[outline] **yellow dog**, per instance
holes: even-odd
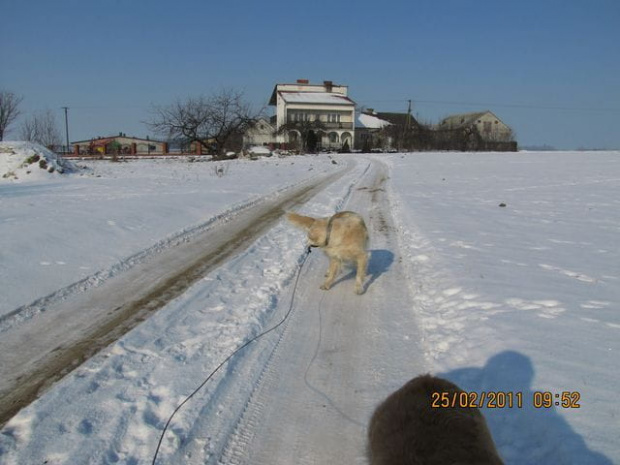
[[[344,211],[327,218],[315,218],[292,213],[287,214],[288,220],[295,225],[307,231],[309,246],[321,248],[329,258],[329,266],[324,283],[321,285],[321,289],[326,290],[330,289],[341,268],[343,261],[356,263],[356,273],[355,292],[361,295],[364,291],[364,284],[368,259],[367,245],[368,241],[368,232],[364,220],[359,214],[349,211]]]

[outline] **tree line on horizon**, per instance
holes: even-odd
[[[175,141],[185,145],[200,144],[206,153],[213,155],[214,159],[224,159],[228,150],[242,146],[241,136],[260,117],[264,116],[264,109],[254,110],[241,91],[230,89],[223,89],[208,96],[187,97],[165,105],[153,105],[150,110],[150,118],[145,123],[153,132],[170,141]],[[506,141],[489,141],[484,139],[475,128],[438,129],[426,124],[420,124],[411,117],[406,123],[398,122],[384,129],[374,137],[374,142],[364,141],[362,151],[370,151],[377,142],[389,137],[398,149],[407,151],[452,150],[468,151],[483,150],[517,150],[517,144],[514,139]],[[22,123],[19,129],[20,140],[36,142],[48,147],[62,145],[62,137],[52,110],[47,110],[29,115]],[[4,89],[0,94],[0,141],[21,114],[19,106],[24,98]],[[305,122],[288,122],[280,128],[279,133],[294,129],[301,133],[301,151],[312,151],[313,136],[320,127],[311,126],[301,127]]]

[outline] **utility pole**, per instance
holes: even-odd
[[[68,107],[64,106],[66,107],[61,107],[64,109],[65,115],[65,120],[66,138],[66,153],[69,153],[70,151],[69,133],[68,124]]]
[[[411,117],[412,101],[410,98],[408,101],[408,109],[405,121],[403,128],[401,147],[402,148],[404,148],[407,137],[409,134],[410,127],[411,123]],[[412,147],[407,147],[405,148],[410,149]]]

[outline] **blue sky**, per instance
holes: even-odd
[[[143,137],[150,133],[144,123],[153,104],[165,105],[183,97],[214,93],[226,87],[244,91],[246,98],[258,108],[266,105],[275,84],[304,78],[316,83],[326,80],[349,86],[349,95],[358,105],[382,111],[406,111],[408,98],[413,101],[413,114],[421,121],[434,123],[448,114],[489,109],[514,128],[520,145],[551,145],[559,149],[620,148],[620,8],[619,0],[559,0],[329,1],[287,2],[283,1],[131,0],[0,0],[0,88],[23,96],[22,111],[24,116],[39,110],[53,109],[64,132],[63,106],[69,107],[70,140],[123,133]],[[9,136],[17,136],[19,121]]]

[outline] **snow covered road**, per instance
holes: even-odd
[[[114,311],[124,299],[146,303],[155,292],[144,288],[174,280],[198,258],[195,244],[204,249],[198,256],[206,258],[221,248],[222,241],[212,241],[217,236],[227,242],[241,234],[237,245],[215,261],[222,266],[201,268],[198,280],[156,301],[163,308],[102,352],[67,375],[5,426],[0,453],[10,442],[29,444],[5,455],[9,462],[86,463],[147,463],[155,456],[157,442],[175,408],[228,356],[245,341],[277,323],[291,309],[291,315],[283,327],[240,352],[173,418],[157,454],[157,463],[298,463],[304,456],[311,463],[330,461],[329,457],[343,463],[363,462],[366,423],[378,401],[425,366],[412,311],[401,303],[409,301],[408,290],[397,254],[398,246],[386,193],[387,167],[381,162],[364,159],[348,162],[348,171],[341,170],[252,206],[246,214],[238,212],[178,246],[169,248],[122,272],[94,288],[59,301],[56,305],[72,309],[62,323],[46,319],[61,312],[45,311],[7,331],[0,342],[17,346],[26,339],[34,342],[25,349],[4,352],[37,357],[45,344],[54,349],[53,340],[63,340],[57,352],[75,353],[69,334],[52,331],[49,339],[44,328],[66,329],[75,312],[86,307],[100,309],[92,315],[75,319],[100,327],[95,320],[103,305]],[[335,210],[350,209],[364,212],[371,233],[371,251],[365,295],[354,295],[352,274],[345,272],[328,293],[318,288],[328,262],[321,252],[312,253],[302,267],[298,282],[295,278],[305,252],[305,235],[280,218],[284,207],[316,216],[331,215]],[[94,347],[87,328],[73,328],[73,334]],[[17,360],[6,372],[18,383],[21,363]],[[69,439],[69,443],[45,440],[59,431]],[[35,364],[40,373],[53,364],[46,360]],[[173,278],[157,277],[161,271],[174,270]],[[31,335],[20,334],[28,328],[37,328]],[[50,408],[55,412],[51,417],[41,412]],[[147,318],[139,312],[136,321]]]
[[[353,293],[353,273],[346,273],[329,292],[318,290],[326,267],[326,257],[312,252],[303,270],[293,315],[234,433],[227,442],[221,463],[246,464],[365,463],[365,437],[368,420],[379,400],[408,379],[403,373],[416,374],[425,369],[416,322],[410,307],[401,304],[410,300],[405,276],[399,264],[398,245],[390,207],[384,185],[387,179],[386,166],[374,160],[365,176],[355,186],[343,209],[365,212],[371,239],[371,255],[368,270],[370,276],[365,295],[358,296]],[[205,463],[200,452],[194,460],[185,463]]]
[[[179,239],[179,244],[154,253],[146,253],[144,258],[127,265],[127,269],[93,285],[80,283],[58,291],[37,304],[21,309],[2,321],[10,329],[0,340],[1,367],[0,372],[0,395],[4,399],[0,408],[0,424],[4,424],[10,417],[37,397],[41,392],[88,358],[120,337],[167,303],[180,295],[194,283],[231,257],[238,254],[282,216],[285,208],[302,203],[343,173],[339,171],[291,188],[273,198],[265,197],[250,204],[244,209],[220,218],[215,225]]]

